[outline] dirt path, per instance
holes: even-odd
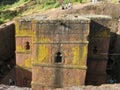
[[[38,13],[44,15],[54,16],[55,17],[60,15],[63,14],[71,13],[72,15],[72,12],[83,8],[83,7],[91,5],[95,5],[93,3],[89,2],[90,3],[81,4],[73,5],[73,8],[72,9],[68,9],[62,10],[61,7],[57,8],[54,8],[50,10],[48,10],[42,13]],[[35,15],[36,15],[36,14],[35,13]]]
[[[74,8],[70,9],[61,10],[60,6],[59,8],[55,8],[50,10],[44,11],[46,12],[34,14],[35,15],[41,15],[39,14],[44,15],[48,15],[53,17],[57,17],[62,14],[73,14],[86,15],[91,14],[104,15],[108,15],[113,17],[114,18],[118,18],[120,15],[120,7],[119,9],[120,5],[120,4],[105,3],[103,4],[102,2],[96,3],[98,4],[94,4],[91,2],[83,4],[72,5],[74,6],[72,7]]]

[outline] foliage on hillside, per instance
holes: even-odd
[[[15,17],[19,15],[19,14],[20,13],[15,10],[11,10],[9,9],[13,7],[17,7],[22,4],[23,4],[29,0],[0,0],[0,24],[1,24],[8,21],[13,19]]]
[[[0,0],[0,24],[8,21],[11,20],[15,17],[26,15],[37,13],[42,12],[49,9],[54,8],[56,8],[60,6],[59,2],[58,1],[60,0]],[[92,0],[64,0],[64,4],[68,3],[69,2],[73,3],[71,4],[75,4],[89,2]],[[111,1],[115,2],[118,0],[113,0]]]
[[[0,17],[0,24],[8,21],[13,19],[13,18],[18,16],[31,14],[45,11],[46,10],[53,8],[56,8],[60,6],[59,2],[58,1],[60,0],[0,0],[0,13],[1,11],[0,15],[1,19]],[[65,5],[66,3],[70,2],[75,3],[80,3],[88,1],[91,1],[89,0],[63,0]]]

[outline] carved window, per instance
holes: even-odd
[[[53,62],[58,63],[62,63],[62,53],[61,52],[57,52],[55,56],[55,61]]]
[[[30,50],[30,44],[27,40],[25,47],[26,50]]]

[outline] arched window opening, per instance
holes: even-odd
[[[30,44],[27,40],[25,47],[26,50],[30,50]]]
[[[57,63],[61,63],[62,61],[62,53],[61,52],[57,52],[55,56],[55,61],[53,62]]]

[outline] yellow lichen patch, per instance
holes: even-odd
[[[40,44],[38,48],[38,52],[37,63],[41,63],[45,61],[48,55],[48,49],[45,44]],[[43,43],[51,41],[47,38],[44,38],[44,36],[42,36],[38,39],[41,41],[38,41],[42,43],[43,41]]]
[[[36,34],[31,30],[17,30],[16,28],[16,36],[33,36],[31,35]]]
[[[29,57],[26,61],[25,59],[25,67],[30,68],[32,68],[32,61]]]
[[[76,64],[82,66],[85,59],[86,59],[87,55],[87,45],[82,45],[84,46],[77,46],[72,48],[73,56],[73,62],[71,63]]]
[[[16,19],[15,21],[15,30],[18,30],[19,28],[19,23]]]
[[[39,69],[37,67],[36,72],[36,74],[39,75]]]
[[[47,45],[40,45],[38,51],[39,49],[38,54],[37,60],[38,58],[37,63],[43,63],[46,59],[48,55],[48,50],[46,46]]]
[[[49,43],[50,41],[50,39],[49,38],[45,38],[45,37],[46,36],[42,35],[39,37],[37,37],[33,35],[33,40],[32,38],[33,43],[39,42],[42,43]]]
[[[83,48],[82,51],[83,55],[82,53],[81,62],[81,66],[83,63],[86,59],[88,50],[88,46],[86,45],[85,45],[81,48]]]
[[[107,37],[111,34],[107,31],[101,31],[103,32],[99,32],[95,34],[95,37]]]
[[[112,0],[112,3],[117,3],[119,1],[117,0]]]
[[[49,42],[51,40],[48,38],[43,37],[45,36],[41,36],[40,39],[41,42]]]
[[[35,32],[35,24],[24,22],[23,23],[26,23],[24,25],[21,25],[21,23],[19,22],[19,20],[16,19],[15,21],[15,30],[16,30],[16,36],[32,36],[32,35],[35,35],[37,33]],[[26,27],[26,30],[25,31],[23,27]],[[27,25],[28,27],[25,26]],[[31,26],[32,26],[32,27]],[[31,28],[30,27],[31,27]]]
[[[25,50],[22,46],[18,45],[20,46],[16,46],[16,51],[25,51]]]
[[[20,67],[23,67],[23,65],[21,64],[17,65]]]
[[[16,46],[16,52],[26,53],[30,53],[31,51],[32,50],[27,50],[20,45],[18,46]]]
[[[80,85],[80,80],[78,79],[76,79],[75,83],[77,84],[75,85]]]
[[[75,46],[77,47],[73,47],[72,49],[73,55],[73,62],[71,63],[76,64],[80,62],[80,57],[79,59],[80,52],[78,51],[80,51],[79,47]]]

